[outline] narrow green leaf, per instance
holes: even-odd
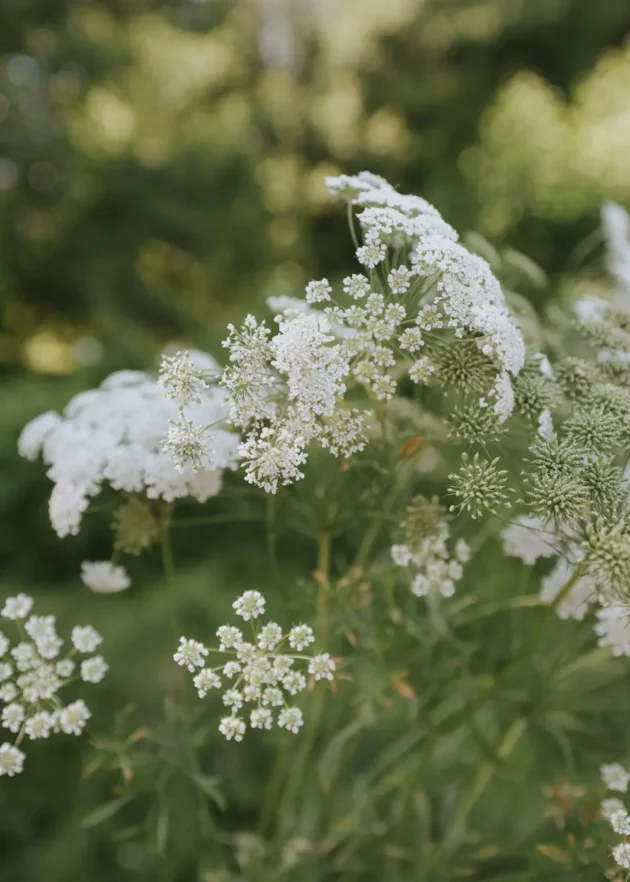
[[[81,821],[81,829],[88,829],[98,825],[114,815],[129,801],[130,797],[120,797],[101,805],[91,812]]]

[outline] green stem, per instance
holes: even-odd
[[[177,600],[175,593],[175,573],[170,530],[167,525],[162,531],[161,550],[161,556],[164,581],[168,595],[171,609],[171,624],[175,646],[179,642],[179,638],[181,634],[181,627],[179,623],[179,614]]]
[[[280,822],[286,830],[295,816],[295,799],[299,788],[304,786],[304,778],[320,726],[326,695],[324,690],[320,688],[316,690],[312,707],[308,716],[308,722],[296,761],[293,765],[280,805],[279,816]],[[329,532],[322,532],[318,535],[317,556],[318,607],[317,614],[317,639],[322,646],[326,645],[329,628],[328,599],[330,585],[331,537]]]
[[[456,814],[444,838],[436,850],[436,854],[440,854],[447,849],[460,838],[468,815],[492,779],[497,769],[497,762],[486,761],[479,766],[477,773],[465,797],[461,800]],[[523,718],[517,718],[509,728],[496,751],[496,755],[499,760],[505,760],[515,747],[527,728],[527,720]]]
[[[185,518],[179,518],[171,523],[171,527],[175,528],[179,527],[200,526],[212,524],[226,524],[259,520],[259,516],[251,514],[249,515],[238,515],[240,516],[228,515],[204,516]]]
[[[424,762],[427,763],[434,747],[439,743],[439,732],[454,732],[456,728],[466,726],[475,714],[490,701],[493,699],[504,681],[524,657],[529,654],[543,637],[559,606],[568,595],[582,574],[582,568],[578,565],[538,623],[531,631],[519,649],[510,659],[501,671],[478,696],[467,704],[447,714],[414,736],[405,735],[392,745],[389,766],[413,748],[425,737],[431,746]],[[387,766],[380,770],[384,775]]]
[[[267,544],[269,563],[274,576],[278,572],[277,553],[276,520],[275,516],[276,512],[275,502],[276,498],[274,494],[267,494],[266,518],[267,534]]]
[[[357,236],[354,222],[354,218],[352,206],[352,202],[348,201],[347,206],[347,213],[348,223],[353,243],[356,251],[360,247]]]

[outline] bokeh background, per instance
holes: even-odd
[[[296,294],[311,277],[337,278],[353,261],[343,215],[327,201],[325,175],[368,169],[433,202],[458,230],[474,230],[501,247],[525,253],[548,273],[549,284],[531,288],[535,307],[561,289],[564,277],[597,253],[599,207],[605,198],[630,206],[630,7],[627,0],[187,0],[3,0],[0,10],[0,546],[3,594],[25,589],[65,621],[82,618],[102,629],[117,663],[95,703],[95,725],[110,728],[113,709],[126,707],[127,722],[162,707],[172,642],[155,559],[133,563],[134,589],[116,601],[88,596],[77,576],[80,560],[109,554],[108,522],[90,519],[78,537],[59,541],[48,524],[46,505],[49,488],[42,467],[17,460],[16,437],[26,421],[121,367],[153,368],[163,347],[176,341],[219,353],[226,322],[238,320],[272,294]],[[210,856],[206,875],[197,877],[189,860],[184,807],[179,853],[161,877],[147,853],[119,828],[79,826],[95,799],[111,798],[111,780],[81,774],[83,758],[73,745],[48,746],[31,754],[26,775],[0,786],[0,879],[7,882],[221,878]],[[265,536],[255,525],[218,527],[176,541],[183,613],[219,623],[233,593],[258,576]],[[238,763],[217,744],[209,760],[232,780],[228,827],[247,829],[256,800],[256,766],[270,757],[247,753]],[[293,579],[292,547],[275,589]],[[251,554],[234,552],[247,529]],[[186,737],[170,717],[171,744]]]

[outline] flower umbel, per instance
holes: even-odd
[[[211,690],[223,688],[223,677],[231,682],[221,697],[223,704],[231,710],[231,714],[220,719],[219,731],[229,740],[242,741],[247,728],[246,714],[238,716],[246,705],[252,705],[248,719],[250,728],[269,729],[275,724],[295,734],[303,724],[302,711],[288,702],[287,695],[291,698],[307,687],[307,675],[314,681],[334,679],[335,663],[328,653],[303,656],[303,650],[315,640],[312,629],[306,625],[296,625],[285,635],[277,622],[267,622],[258,629],[257,620],[265,611],[265,599],[258,591],[247,591],[232,604],[236,613],[249,623],[251,630],[251,641],[246,641],[239,629],[226,625],[218,629],[219,646],[210,650],[200,642],[182,637],[174,659],[178,664],[186,666],[190,672],[197,672],[193,681],[200,698],[204,698]],[[210,652],[228,656],[211,668],[205,667]],[[278,715],[274,718],[273,708],[280,708]]]
[[[80,735],[91,713],[82,699],[63,707],[59,694],[73,676],[75,664],[70,657],[59,658],[64,642],[56,633],[55,617],[51,615],[44,616],[28,615],[34,603],[30,597],[21,594],[7,599],[0,615],[7,620],[25,619],[24,630],[33,642],[18,641],[10,652],[15,668],[9,663],[4,664],[0,702],[4,704],[0,718],[0,725],[16,736],[14,744],[6,742],[0,746],[0,775],[12,776],[22,772],[25,755],[20,748],[24,739],[35,740],[48,738],[53,732]],[[89,625],[76,627],[72,630],[70,655],[90,653],[103,641],[100,635]],[[95,656],[81,661],[80,678],[83,682],[96,683],[103,679],[108,667],[102,656]],[[3,633],[0,637],[0,655],[6,655],[11,642]]]

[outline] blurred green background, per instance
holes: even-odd
[[[369,169],[434,202],[449,222],[525,253],[546,269],[553,284],[536,295],[539,306],[567,271],[574,248],[597,229],[600,201],[612,198],[630,207],[630,12],[628,0],[226,0],[3,0],[0,9],[0,551],[4,595],[22,589],[37,595],[41,613],[53,611],[64,621],[89,620],[104,633],[113,670],[94,700],[95,727],[110,728],[113,709],[135,704],[131,719],[161,708],[171,671],[171,633],[156,558],[131,563],[135,587],[117,600],[88,595],[77,578],[80,560],[109,555],[108,523],[87,521],[79,537],[59,541],[49,526],[46,507],[49,487],[41,466],[17,460],[16,437],[26,421],[121,367],[154,367],[161,348],[174,341],[220,352],[226,323],[260,307],[269,294],[296,294],[311,277],[336,278],[352,266],[344,215],[327,201],[325,175]],[[182,807],[181,852],[163,878],[140,846],[114,840],[109,828],[80,829],[79,822],[96,799],[111,798],[111,780],[80,778],[82,760],[75,745],[49,743],[30,753],[25,775],[0,785],[0,879],[4,882],[133,879],[220,879],[210,858],[206,875],[197,876],[188,861],[185,813]],[[210,529],[176,540],[183,616],[217,626],[236,591],[251,584],[265,567],[264,530],[255,526]],[[214,742],[207,770],[220,770],[229,782],[228,828],[248,830],[271,753],[243,753],[237,767],[234,751]],[[287,546],[282,575],[263,574],[286,599],[310,549]],[[250,554],[237,552],[246,528]]]

